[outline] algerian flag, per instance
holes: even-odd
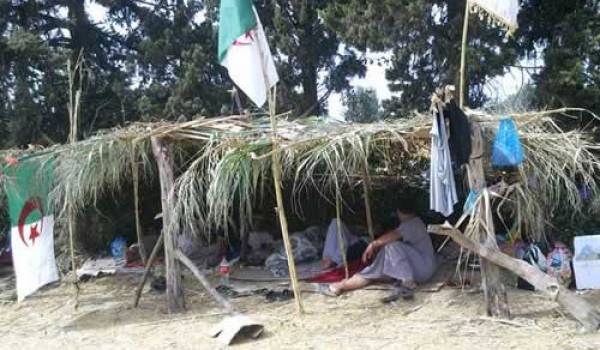
[[[507,28],[510,33],[515,31],[518,27],[517,16],[520,9],[519,2],[518,0],[467,0],[476,11],[485,15],[486,13],[493,20],[500,25]]]
[[[261,22],[251,0],[221,0],[219,17],[219,34],[218,55],[219,63],[227,69],[232,80],[257,106],[262,107],[267,99],[267,91],[277,83],[279,79]]]
[[[27,296],[33,293],[42,286],[58,280],[58,273],[54,255],[54,239],[53,234],[54,218],[51,204],[48,200],[48,194],[51,188],[53,167],[51,162],[40,163],[33,158],[29,158],[14,165],[9,165],[4,168],[5,188],[8,200],[11,225],[11,236],[12,256],[16,279],[18,301],[22,301]]]

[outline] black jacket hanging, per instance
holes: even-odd
[[[454,100],[452,100],[446,105],[444,114],[449,120],[449,129],[450,133],[449,138],[449,146],[453,162],[458,166],[468,163],[471,152],[471,137],[470,122],[465,114],[456,104]]]

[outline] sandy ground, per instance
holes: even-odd
[[[562,314],[555,304],[534,293],[516,290],[510,290],[510,303],[514,318],[509,321],[498,321],[483,317],[482,294],[475,292],[467,292],[447,287],[436,293],[418,293],[414,301],[383,305],[378,300],[388,292],[372,290],[357,291],[336,299],[310,293],[303,294],[306,314],[302,316],[296,315],[293,302],[266,303],[264,297],[256,296],[233,299],[235,305],[266,325],[266,331],[259,340],[242,342],[232,347],[236,349],[489,349],[497,350],[504,349],[600,349],[600,334],[578,334],[575,322]],[[172,317],[165,313],[165,295],[146,290],[139,309],[130,308],[138,276],[128,275],[102,278],[82,284],[78,310],[74,309],[73,288],[66,284],[47,288],[22,303],[6,302],[0,306],[0,349],[32,349],[219,349],[224,347],[206,334],[224,315],[191,278],[185,277],[188,312]],[[595,293],[584,296],[600,302],[600,294]]]

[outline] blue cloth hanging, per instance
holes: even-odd
[[[524,157],[516,126],[512,118],[507,118],[500,121],[499,129],[494,141],[492,153],[492,165],[497,167],[518,166],[523,162]]]

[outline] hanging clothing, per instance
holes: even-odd
[[[449,145],[451,153],[451,158],[456,166],[461,166],[469,162],[471,151],[471,128],[470,123],[466,115],[457,105],[453,99],[445,106],[444,115],[448,118],[449,124]]]
[[[430,177],[430,209],[440,213],[447,217],[452,214],[454,205],[458,202],[448,140],[448,135],[444,118],[442,102],[438,103],[434,102],[432,106],[432,115],[433,119],[431,133],[431,154]]]

